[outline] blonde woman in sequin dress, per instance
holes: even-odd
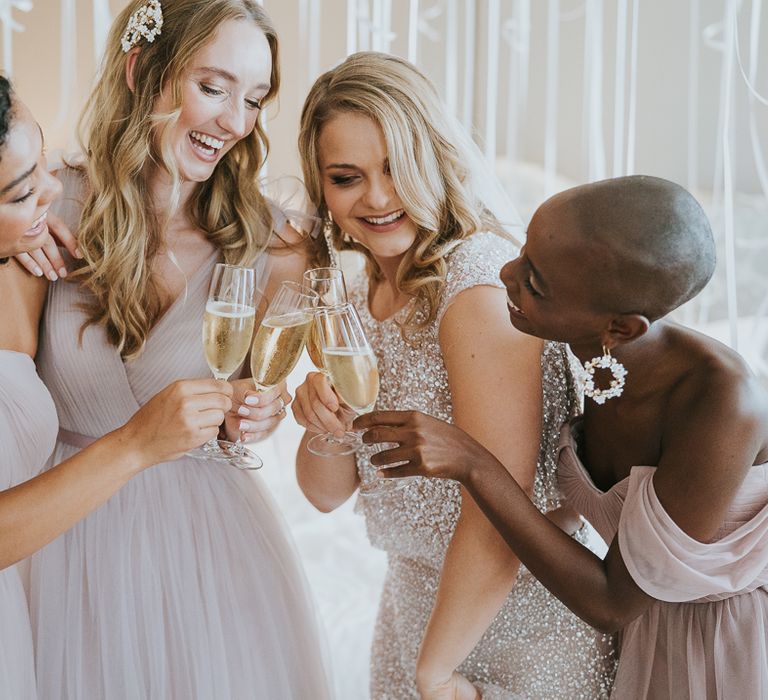
[[[461,426],[505,462],[505,467],[539,507],[570,535],[580,529],[579,517],[562,505],[554,480],[555,451],[560,423],[575,411],[575,397],[563,347],[527,338],[509,325],[498,269],[517,250],[480,197],[484,184],[466,167],[472,156],[428,80],[406,61],[381,54],[361,52],[318,79],[307,98],[302,115],[300,143],[306,185],[315,206],[333,222],[329,237],[334,247],[358,250],[365,256],[366,273],[350,285],[350,292],[377,357],[381,381],[378,408],[421,410]],[[603,698],[609,693],[613,663],[611,643],[582,623],[529,575],[458,483],[419,479],[396,491],[359,496],[357,508],[365,517],[371,543],[388,552],[388,569],[375,630],[371,666],[371,695],[374,700],[420,698],[529,698]],[[375,477],[368,448],[353,456],[327,458],[310,455],[305,443],[314,433],[343,430],[338,400],[322,374],[313,372],[298,390],[293,413],[307,431],[297,456],[298,481],[309,500],[320,510],[331,511]],[[500,369],[491,361],[502,350],[517,361]],[[330,255],[321,238],[316,249],[317,263],[327,264]]]

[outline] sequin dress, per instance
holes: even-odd
[[[458,482],[417,478],[400,490],[374,495],[359,495],[356,508],[364,515],[371,544],[388,552],[388,565],[372,647],[371,694],[372,700],[419,700],[414,678],[417,656],[438,588],[441,567],[462,506]],[[517,582],[501,611],[459,671],[480,688],[486,700],[596,699],[608,697],[615,664],[612,639],[600,635],[580,620],[521,567]],[[439,346],[439,323],[450,304],[461,291],[479,285],[500,287],[499,272],[502,265],[517,254],[513,245],[493,234],[479,232],[449,254],[446,282],[435,321],[405,342],[396,321],[407,313],[407,307],[385,321],[374,320],[368,308],[368,280],[363,276],[351,286],[350,298],[357,308],[377,357],[381,384],[376,410],[418,410],[450,422],[453,414],[447,374]],[[541,450],[532,499],[540,510],[549,511],[560,504],[555,471],[559,428],[575,411],[576,395],[563,345],[546,343],[541,358],[544,406]],[[376,478],[369,458],[378,448],[368,445],[357,453],[357,468],[364,483]]]

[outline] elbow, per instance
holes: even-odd
[[[631,614],[627,610],[623,609],[618,606],[605,606],[598,610],[592,611],[587,615],[582,617],[583,620],[600,632],[606,634],[615,634],[619,632],[629,624],[636,616]]]

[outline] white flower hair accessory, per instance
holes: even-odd
[[[155,37],[161,34],[163,19],[162,9],[160,0],[149,0],[130,16],[125,32],[120,39],[123,52],[127,53],[131,48],[139,43],[143,37],[150,43],[154,42]]]

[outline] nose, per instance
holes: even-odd
[[[384,211],[393,200],[394,188],[392,181],[388,176],[383,175],[369,179],[369,184],[364,196],[364,202],[366,206],[375,211]]]
[[[506,288],[508,289],[512,287],[514,283],[514,274],[519,258],[516,258],[506,263],[501,269],[499,277]]]
[[[219,125],[236,139],[241,139],[245,137],[253,127],[245,106],[240,100],[229,99],[223,107],[223,110],[217,121]]]
[[[41,178],[39,186],[40,195],[38,201],[38,206],[46,206],[60,197],[63,189],[61,182],[52,174],[45,169],[41,169]]]

